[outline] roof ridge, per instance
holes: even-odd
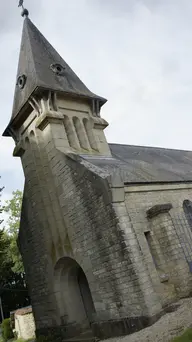
[[[109,143],[109,146],[115,145],[122,146],[130,147],[145,148],[154,149],[165,150],[185,152],[192,152],[192,150],[181,149],[175,148],[177,149],[171,148],[161,147],[153,146],[137,145],[122,144],[120,143]]]

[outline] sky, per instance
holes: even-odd
[[[192,0],[60,0],[49,1],[45,0],[25,0],[25,5],[30,13],[30,18],[76,73],[88,87],[93,92],[108,99],[102,110],[101,116],[109,122],[109,126],[106,130],[106,137],[109,142],[137,145],[143,145],[192,150],[192,19]],[[8,124],[11,115],[23,20],[20,14],[17,0],[1,1],[0,18],[0,78],[0,134]],[[12,156],[14,144],[11,138],[0,138],[0,184],[5,186],[3,199],[10,198],[12,191],[18,189],[22,190],[24,179],[20,159]]]

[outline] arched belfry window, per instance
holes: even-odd
[[[92,149],[97,150],[98,150],[97,147],[97,146],[93,133],[92,128],[90,122],[87,118],[84,118],[83,120],[84,128],[88,138],[89,143]]]
[[[64,116],[64,121],[63,121],[66,133],[68,140],[70,146],[75,149],[78,148],[77,142],[77,138],[76,133],[74,130],[73,125],[71,121],[68,117],[69,116]]]
[[[189,225],[191,228],[192,231],[192,203],[191,201],[187,199],[188,200],[184,200],[183,203],[183,209],[187,220]]]
[[[88,150],[89,148],[87,138],[82,123],[79,118],[75,117],[73,117],[73,122],[74,126],[79,142],[80,146],[84,149]]]

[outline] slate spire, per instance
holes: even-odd
[[[86,98],[92,100],[98,100],[100,108],[106,101],[106,99],[96,95],[89,90],[57,52],[26,15],[24,21],[19,60],[17,75],[17,80],[14,99],[12,117],[9,125],[19,117],[26,108],[30,97],[33,93],[41,90],[48,89],[58,92],[62,92],[71,95]],[[7,128],[3,135],[9,135]]]

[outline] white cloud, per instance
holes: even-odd
[[[43,0],[37,2],[26,2],[29,8],[32,20],[56,48],[68,63],[93,92],[108,98],[108,102],[103,109],[103,115],[108,121],[110,125],[106,132],[109,141],[122,143],[144,145],[155,145],[175,148],[192,149],[191,129],[192,119],[192,69],[191,65],[192,55],[191,37],[192,33],[192,0],[119,0],[92,0],[60,0],[47,7],[47,1]],[[0,84],[1,100],[0,128],[5,127],[10,118],[21,33],[22,19],[14,8],[12,0],[8,0],[4,6],[3,13],[9,10],[8,20],[2,19],[0,13],[0,29],[1,49],[5,52],[0,54],[0,72],[2,80]],[[5,139],[0,139],[0,173],[10,189],[14,189],[22,185],[23,179],[20,163],[12,157],[13,145]],[[11,172],[14,176],[9,179]]]

